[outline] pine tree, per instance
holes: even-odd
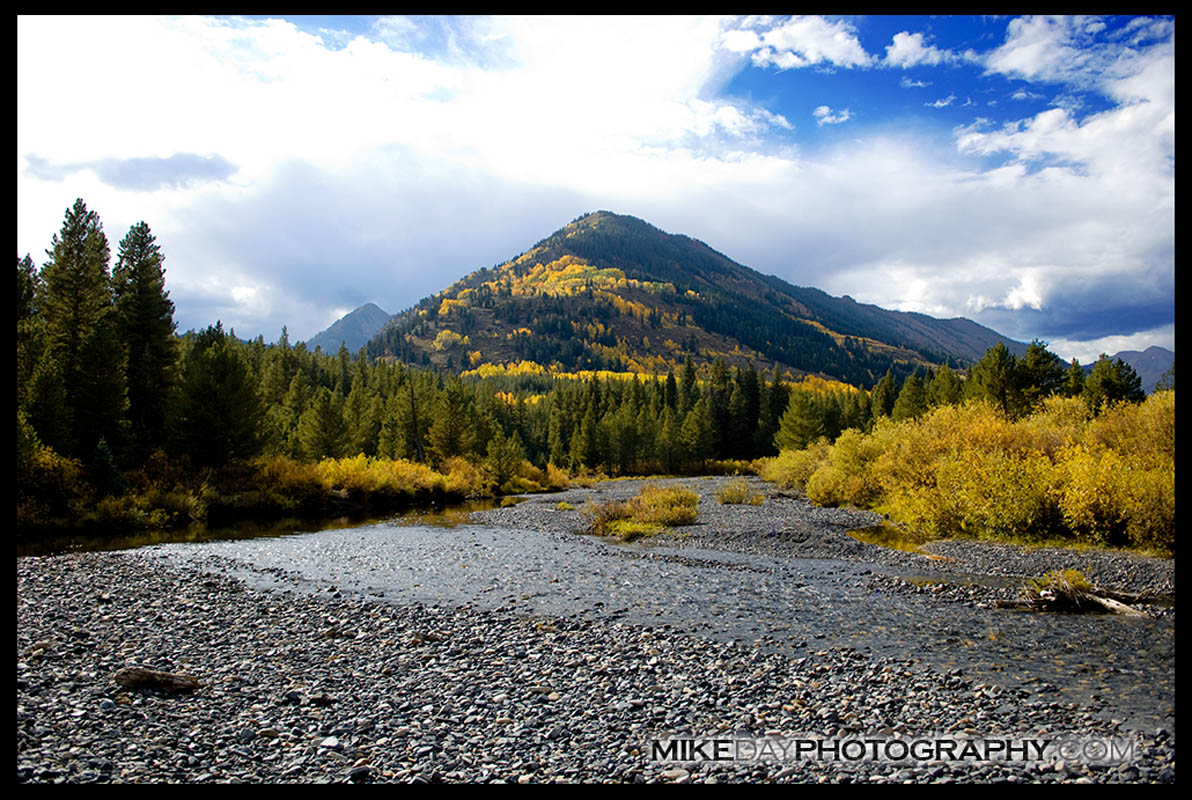
[[[1024,404],[1024,411],[1028,412],[1037,407],[1042,400],[1054,393],[1063,390],[1066,375],[1062,361],[1053,353],[1047,350],[1046,342],[1035,340],[1028,347],[1027,352],[1018,363],[1018,381]]]
[[[802,450],[817,439],[824,435],[824,426],[819,409],[808,391],[794,391],[791,395],[787,409],[782,418],[775,439],[776,446],[781,450]]]
[[[898,388],[892,373],[889,369],[875,386],[870,395],[872,412],[874,416],[890,416],[897,398]]]
[[[76,452],[90,457],[100,437],[115,445],[123,436],[122,423],[126,408],[124,381],[125,360],[112,324],[112,296],[108,266],[110,251],[98,216],[80,198],[66,213],[62,229],[54,238],[41,274],[45,289],[41,309],[45,320],[48,342],[61,369],[73,426],[72,439]]]
[[[926,392],[923,381],[915,370],[904,382],[891,412],[891,418],[895,421],[917,418],[927,410]]]
[[[305,460],[316,461],[326,458],[339,458],[345,455],[348,442],[348,431],[344,422],[343,409],[344,401],[342,395],[325,387],[319,387],[300,418],[296,432],[300,454]]]
[[[262,415],[260,405],[247,363],[238,348],[218,323],[198,334],[182,362],[181,379],[177,385],[168,421],[173,449],[201,466],[218,466],[234,459],[246,459],[257,455],[261,449],[260,426]]]
[[[943,365],[935,374],[928,386],[928,405],[932,407],[957,404],[960,400],[962,391],[962,383],[953,370],[947,365]]]
[[[474,418],[462,385],[458,379],[453,379],[441,394],[436,404],[431,424],[427,433],[430,455],[435,462],[441,464],[446,458],[471,453],[476,443]]]
[[[525,456],[524,448],[516,430],[510,437],[506,437],[498,428],[487,444],[485,466],[491,477],[495,486],[499,489],[516,476]]]
[[[173,377],[173,371],[177,355],[173,314],[174,306],[165,288],[163,257],[147,224],[141,221],[131,229],[119,246],[118,260],[113,272],[113,289],[118,335],[127,355],[128,415],[132,427],[133,451],[138,458],[143,457],[164,438],[165,408]]]
[[[1083,368],[1077,359],[1074,357],[1066,371],[1064,383],[1062,389],[1064,395],[1070,397],[1081,396],[1083,392],[1085,380],[1085,373]]]
[[[1017,361],[1001,341],[986,351],[985,356],[971,369],[965,392],[967,397],[991,402],[1009,418],[1016,418],[1024,408],[1024,402],[1020,388],[1020,379]]]
[[[1102,354],[1085,380],[1083,390],[1083,397],[1090,410],[1095,414],[1099,414],[1111,404],[1117,402],[1142,402],[1146,396],[1141,387],[1141,381],[1135,371],[1121,359],[1110,359],[1108,355]]]
[[[45,295],[42,310],[46,317],[48,332],[56,349],[60,352],[66,373],[73,377],[80,369],[81,354],[85,341],[98,323],[111,310],[111,294],[108,267],[110,252],[98,215],[88,209],[80,198],[72,208],[67,210],[62,230],[53,237],[51,249],[46,251],[50,259],[44,266],[41,275],[45,285]]]

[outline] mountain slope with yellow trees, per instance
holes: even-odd
[[[965,319],[939,320],[922,315],[888,311],[790,284],[740,265],[695,239],[666,233],[638,219],[603,211],[584,215],[520,255],[496,267],[478,270],[392,319],[369,343],[369,355],[460,371],[477,370],[571,372],[598,370],[662,375],[690,359],[698,365],[722,360],[731,366],[774,365],[794,376],[815,374],[861,386],[871,386],[889,370],[901,377],[923,364],[964,363],[977,359],[994,343],[1004,340],[1013,352],[1026,347]]]

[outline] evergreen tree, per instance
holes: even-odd
[[[437,464],[450,457],[471,453],[476,443],[475,421],[461,382],[457,378],[450,381],[439,397],[427,435],[431,457]]]
[[[1046,342],[1034,340],[1023,357],[1018,363],[1018,381],[1023,400],[1024,412],[1028,412],[1038,406],[1043,399],[1063,389],[1066,375],[1063,363],[1055,354],[1047,350]]]
[[[113,289],[118,335],[127,355],[128,415],[132,428],[133,450],[139,460],[164,439],[166,402],[172,382],[176,353],[174,306],[165,288],[163,257],[147,224],[140,222],[131,229],[119,246],[117,265],[113,271]]]
[[[337,390],[331,390],[326,387],[319,387],[299,420],[296,432],[300,454],[305,460],[316,461],[326,458],[340,458],[345,456],[349,438],[343,415],[344,399]]]
[[[346,455],[364,454],[373,457],[377,453],[382,411],[380,398],[366,387],[363,376],[358,375],[353,378],[351,389],[344,403],[343,415],[347,431]]]
[[[954,405],[960,402],[963,385],[957,375],[946,363],[936,372],[928,386],[927,398],[929,407],[935,407],[947,405]]]
[[[498,490],[516,476],[525,457],[524,447],[516,431],[508,437],[498,428],[488,442],[486,452],[485,467]]]
[[[874,387],[870,395],[873,416],[888,416],[892,413],[898,394],[898,388],[891,370],[887,371]]]
[[[916,370],[905,380],[891,412],[891,418],[896,421],[920,417],[927,409],[926,392],[923,381]]]
[[[685,360],[678,389],[678,402],[677,409],[681,417],[685,416],[692,407],[698,398],[697,379],[696,370],[692,359],[689,354]]]
[[[1095,414],[1099,414],[1112,403],[1124,401],[1129,402],[1142,402],[1146,396],[1141,387],[1141,380],[1133,369],[1121,359],[1111,359],[1103,353],[1085,380],[1083,390],[1083,397],[1090,410]]]
[[[53,344],[60,353],[65,372],[73,378],[80,370],[81,353],[85,342],[98,323],[111,310],[111,296],[108,266],[110,251],[98,215],[88,209],[80,198],[67,212],[61,231],[53,236],[52,247],[46,252],[50,259],[44,266],[41,274],[45,287],[45,295],[42,307]]]
[[[985,356],[972,368],[966,387],[966,396],[990,402],[1008,417],[1015,418],[1024,410],[1024,402],[1020,387],[1020,379],[1017,361],[1001,341],[986,351]]]
[[[711,412],[706,398],[700,397],[685,418],[680,429],[680,439],[683,451],[683,461],[694,462],[701,470],[705,461],[714,456],[715,439]]]
[[[820,412],[810,393],[806,391],[793,391],[787,409],[782,418],[774,442],[780,450],[802,450],[817,439],[824,435],[824,426]]]
[[[1171,365],[1161,376],[1154,387],[1155,392],[1175,390],[1175,374],[1174,370],[1175,364],[1174,358]]]
[[[1081,396],[1083,393],[1085,378],[1085,373],[1083,368],[1077,359],[1073,358],[1072,362],[1067,369],[1065,375],[1065,380],[1062,389],[1064,395],[1070,397]]]
[[[257,455],[261,448],[260,432],[262,413],[248,365],[236,345],[218,323],[198,334],[182,362],[181,379],[174,394],[172,413],[168,420],[174,450],[202,466],[218,466],[234,459],[246,459]]]
[[[123,356],[111,325],[112,297],[108,264],[110,252],[98,215],[88,210],[81,198],[66,213],[62,229],[54,238],[41,274],[45,289],[41,309],[45,319],[47,338],[62,372],[73,426],[72,439],[77,452],[90,456],[98,440],[106,437],[111,444],[122,437],[121,423],[126,405]]]

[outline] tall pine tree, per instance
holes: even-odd
[[[127,356],[128,414],[131,425],[132,452],[140,459],[164,439],[166,402],[172,383],[176,354],[174,307],[165,288],[163,256],[147,224],[141,221],[132,227],[119,246],[118,259],[112,275],[117,330]]]
[[[110,250],[98,216],[80,198],[66,213],[62,229],[54,238],[41,274],[45,290],[41,310],[45,318],[48,339],[62,373],[73,424],[72,436],[75,453],[90,458],[98,441],[103,438],[111,445],[118,445],[123,439],[126,403],[124,357],[114,326],[111,284],[108,268]]]

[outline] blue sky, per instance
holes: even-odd
[[[166,254],[167,279],[181,330],[221,321],[242,336],[308,338],[351,309],[370,300],[395,313],[478,267],[499,264],[584,212],[607,208],[701,240],[741,263],[796,283],[890,308],[974,319],[1019,340],[1044,339],[1065,359],[1174,343],[1174,18],[1155,17],[99,17],[18,17],[17,129],[18,251],[41,263],[67,208],[80,196],[100,215],[113,248],[133,223],[147,221]]]

